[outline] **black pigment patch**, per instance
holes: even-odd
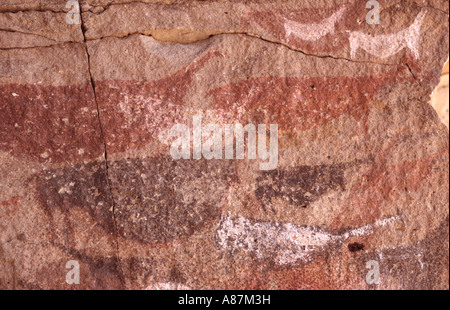
[[[348,250],[351,252],[356,252],[364,250],[365,246],[366,245],[359,243],[356,242],[348,244]]]

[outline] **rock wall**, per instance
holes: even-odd
[[[170,1],[80,0],[81,17],[63,0],[2,0],[0,12],[0,289],[448,289],[449,269],[449,134],[428,102],[430,94],[439,82],[442,66],[448,56],[448,28],[449,2],[440,0],[380,1],[380,24],[366,23],[366,1],[246,1],[242,0]],[[173,125],[184,124],[191,129],[195,145],[195,119],[201,117],[203,125],[252,124],[278,125],[278,147],[276,169],[261,170],[262,157],[251,158],[249,137],[244,159],[207,158],[175,160],[171,155]],[[68,260],[80,263],[80,285],[71,285],[66,282]],[[368,261],[379,264],[379,281],[368,281]]]

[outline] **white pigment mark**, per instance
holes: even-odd
[[[409,48],[416,59],[419,59],[420,32],[421,26],[424,20],[426,13],[425,11],[421,11],[411,26],[399,32],[394,34],[380,35],[374,36],[360,32],[351,32],[349,40],[350,42],[351,58],[355,60],[358,49],[364,49],[366,52],[379,58],[386,58],[394,55],[406,48]]]

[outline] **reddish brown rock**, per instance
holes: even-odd
[[[383,9],[379,26],[365,23],[366,8],[362,1],[318,1],[302,3],[295,1],[143,1],[83,0],[82,25],[65,25],[65,3],[28,1],[0,4],[0,249],[0,288],[22,289],[448,289],[448,253],[449,155],[448,132],[428,102],[448,55],[448,1],[379,1]],[[174,160],[171,156],[172,126],[186,124],[190,137],[195,116],[202,116],[202,125],[253,124],[278,124],[278,161],[274,170],[260,171],[261,159]],[[78,261],[81,273],[79,286],[66,283],[68,261]],[[374,261],[380,265],[380,283],[367,283],[367,262]]]

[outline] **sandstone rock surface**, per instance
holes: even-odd
[[[442,66],[448,56],[448,1],[381,1],[380,25],[367,25],[365,1],[143,1],[81,0],[81,24],[66,24],[66,1],[7,1],[0,3],[0,289],[449,289],[449,133],[429,103],[430,94],[439,82]],[[171,156],[171,128],[178,123],[192,127],[193,118],[201,116],[203,124],[278,125],[278,162],[275,170],[261,171],[259,159],[174,160]],[[80,263],[80,285],[66,284],[67,261]],[[376,284],[365,281],[370,260],[379,263],[381,280]]]

